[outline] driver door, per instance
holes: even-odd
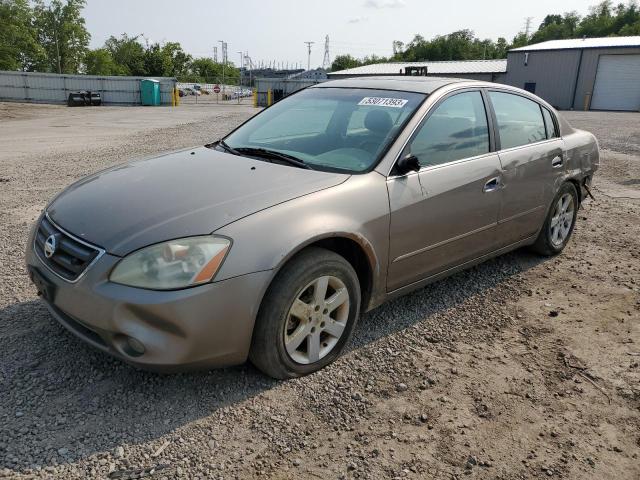
[[[478,257],[495,249],[497,220],[500,206],[501,186],[501,167],[499,157],[493,150],[485,102],[480,91],[468,90],[447,97],[434,107],[409,141],[401,155],[414,154],[420,162],[421,171],[389,177],[387,183],[391,211],[390,230],[390,262],[388,270],[387,290],[392,291],[437,274]]]

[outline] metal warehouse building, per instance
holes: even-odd
[[[640,36],[578,39],[554,40],[510,50],[506,60],[449,61],[397,63],[383,63],[363,66],[329,73],[329,79],[364,76],[389,75],[405,75],[408,69],[427,68],[427,76],[443,76],[490,81],[512,85],[532,92],[543,98],[558,109],[640,111]]]
[[[503,59],[495,60],[444,61],[422,62],[395,62],[374,64],[357,67],[340,71],[327,73],[329,79],[335,79],[351,77],[390,75],[403,75],[408,68],[427,68],[427,76],[442,76],[458,78],[463,78],[504,83],[504,77],[507,70],[507,60]]]
[[[619,110],[636,111],[640,110],[640,36],[559,40],[549,41],[508,51],[507,75],[504,83],[528,90],[540,96],[559,109],[600,110]]]

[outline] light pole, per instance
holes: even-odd
[[[239,71],[239,85],[241,88],[242,84],[242,77],[243,59],[243,53],[244,52],[240,51],[238,52],[237,52],[240,56]]]

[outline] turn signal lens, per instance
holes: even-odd
[[[230,240],[221,237],[207,236],[202,236],[175,240],[151,246],[130,254],[118,263],[110,275],[110,281],[121,284],[135,287],[159,290],[169,290],[183,288],[204,283],[211,281],[219,269],[231,244]]]

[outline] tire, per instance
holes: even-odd
[[[574,185],[568,182],[563,184],[554,198],[542,228],[535,243],[532,246],[532,250],[537,253],[546,256],[551,256],[559,254],[565,247],[571,236],[574,228],[579,206],[578,194]],[[562,205],[561,200],[568,199],[569,201],[565,211],[562,210]]]
[[[351,337],[360,312],[361,292],[357,275],[353,268],[342,256],[325,249],[312,247],[302,251],[283,267],[273,281],[267,292],[259,310],[254,330],[249,358],[256,367],[269,376],[279,379],[300,377],[322,369],[338,357]],[[323,287],[326,293],[322,294]]]

